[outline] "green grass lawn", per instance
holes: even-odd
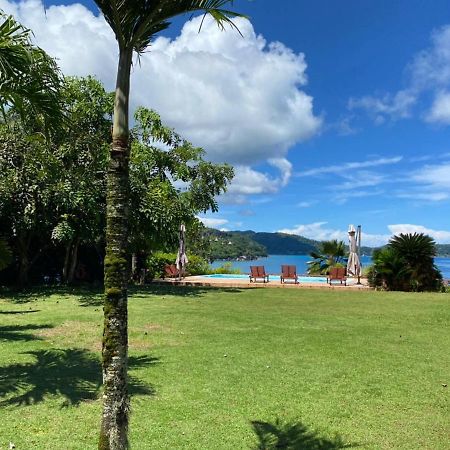
[[[366,449],[449,449],[450,395],[446,384],[450,384],[450,295],[285,289],[222,290],[159,288],[132,290],[129,303],[132,410],[130,433],[132,449],[280,449],[329,450],[348,447]],[[43,449],[95,449],[101,410],[101,377],[99,359],[102,328],[101,295],[87,291],[50,290],[21,295],[3,294],[0,299],[0,449],[6,448],[11,440],[18,450]]]

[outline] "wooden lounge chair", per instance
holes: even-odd
[[[343,282],[346,287],[346,268],[344,267],[333,267],[335,268],[331,268],[327,277],[327,282],[331,285],[333,280],[340,281],[341,286]]]
[[[266,274],[264,266],[250,266],[250,270],[251,272],[249,276],[250,280],[250,282],[257,282],[258,279],[262,279],[263,283],[269,282],[269,276],[270,275]]]
[[[282,272],[280,277],[281,283],[285,283],[287,279],[288,280],[294,280],[295,285],[296,284],[300,283],[298,281],[298,277],[296,271],[296,266],[294,265],[282,265],[281,268],[281,272]]]
[[[164,270],[163,278],[171,278],[178,277],[178,274],[179,276],[178,270],[175,264],[171,264],[173,265],[165,265]]]

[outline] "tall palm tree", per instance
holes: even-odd
[[[32,32],[20,24],[11,16],[7,16],[0,9],[0,108],[5,118],[5,107],[12,107],[19,112],[23,120],[42,118],[45,126],[50,127],[56,127],[57,123],[63,118],[59,100],[59,92],[62,82],[62,78],[55,61],[40,48],[33,45],[30,38]]]
[[[222,8],[233,0],[95,0],[97,4],[114,33],[118,43],[119,55],[116,84],[110,165],[108,170],[107,191],[107,218],[106,241],[104,323],[102,350],[102,361],[104,390],[103,399],[103,412],[99,443],[99,450],[114,450],[128,448],[127,433],[129,404],[127,385],[127,349],[128,343],[127,314],[128,250],[129,178],[129,106],[130,74],[133,52],[140,54],[148,48],[153,37],[159,32],[169,27],[171,18],[181,14],[201,11],[212,16],[222,29],[227,23],[236,28],[231,19],[239,14]]]

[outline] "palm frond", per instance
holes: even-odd
[[[16,110],[23,117],[41,117],[47,127],[55,127],[63,117],[59,100],[59,91],[62,81],[62,76],[54,60],[40,48],[32,44],[30,37],[31,31],[21,25],[11,16],[7,16],[0,11],[0,105],[4,111],[5,105]]]
[[[156,34],[170,26],[170,20],[176,16],[187,13],[204,12],[205,15],[211,15],[221,29],[228,25],[239,31],[232,19],[236,17],[247,17],[236,12],[222,8],[228,4],[232,4],[234,0],[106,0],[94,0],[114,32],[120,49],[131,48],[138,53],[142,53],[150,45],[151,41]]]

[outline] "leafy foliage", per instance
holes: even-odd
[[[386,247],[375,251],[373,255],[373,265],[370,269],[368,275],[369,283],[374,287],[390,290],[413,291],[436,291],[442,289],[442,276],[440,272],[436,267],[433,259],[436,254],[436,246],[434,240],[430,237],[422,233],[416,233],[412,234],[401,234],[392,238]]]
[[[313,251],[309,254],[313,259],[313,261],[308,262],[308,274],[327,274],[331,267],[342,266],[346,252],[346,248],[343,241],[331,240],[329,241],[324,241],[319,244],[317,251]]]
[[[142,53],[149,46],[154,35],[170,26],[170,19],[178,15],[201,11],[212,16],[222,28],[227,24],[236,28],[231,19],[242,15],[223,8],[227,4],[232,3],[232,0],[192,0],[160,1],[148,0],[140,1],[118,0],[114,1],[104,0],[96,0],[97,4],[114,32],[120,49],[130,47],[138,53]]]
[[[0,9],[0,108],[5,115],[5,108],[12,108],[18,111],[21,116],[22,120],[41,121],[48,128],[55,130],[63,118],[61,106],[59,102],[59,91],[63,82],[58,68],[54,60],[41,49],[33,45],[30,38],[32,32],[20,24],[11,16],[7,16]]]
[[[176,253],[155,252],[148,258],[147,263],[148,276],[150,279],[163,277],[164,273],[164,267],[175,263],[176,257]],[[206,260],[200,256],[193,254],[188,254],[188,263],[186,267],[186,273],[190,275],[199,275],[211,273],[211,270]]]
[[[233,168],[225,164],[214,164],[203,159],[204,150],[194,146],[171,129],[163,125],[158,114],[154,111],[139,107],[135,113],[136,125],[132,131],[133,138],[131,151],[130,174],[131,202],[133,213],[131,220],[132,247],[149,250],[170,250],[176,247],[178,240],[178,230],[181,223],[185,223],[192,234],[195,229],[201,234],[201,227],[196,216],[199,212],[210,210],[217,211],[217,203],[215,197],[226,190],[226,186],[233,176]]]
[[[0,238],[0,271],[6,268],[12,261],[12,252],[6,240]]]

